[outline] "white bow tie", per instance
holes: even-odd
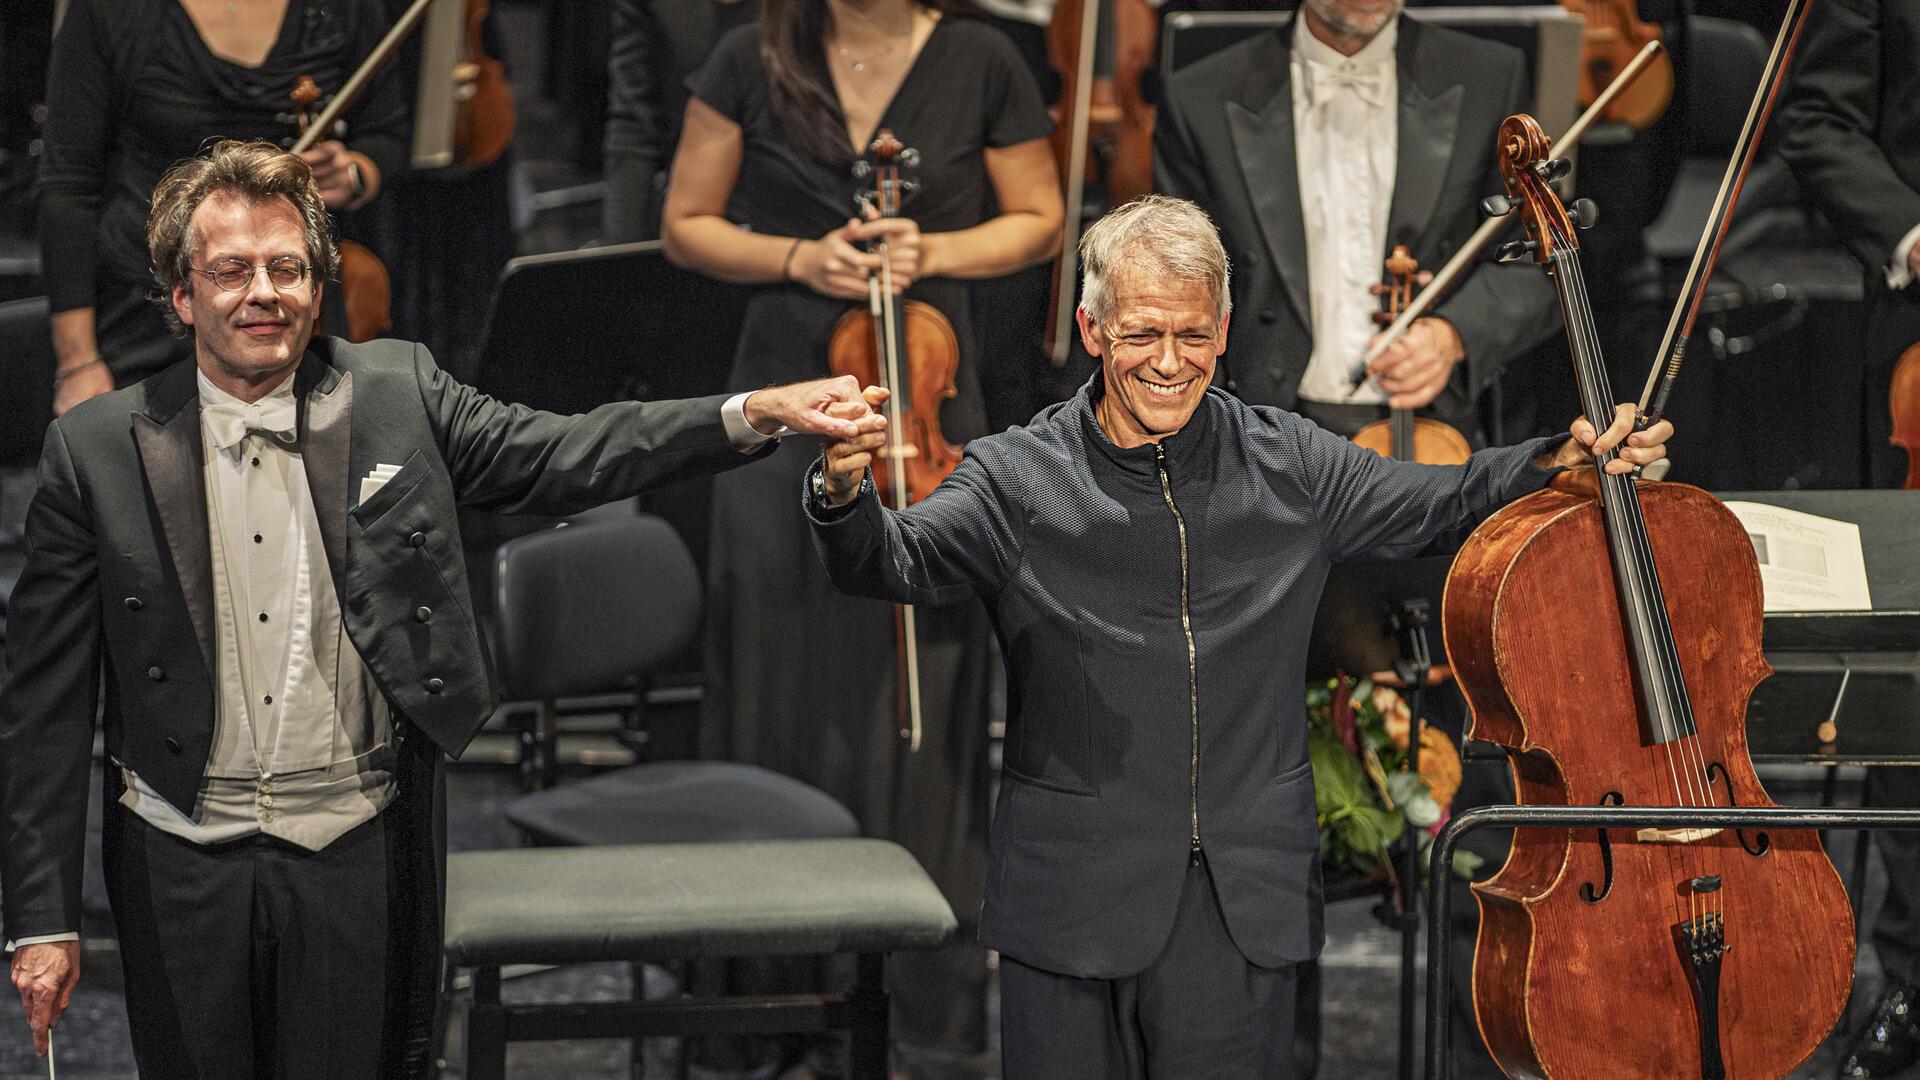
[[[1309,110],[1323,107],[1341,93],[1350,93],[1368,107],[1378,107],[1384,103],[1383,65],[1333,64],[1302,58],[1305,98]]]
[[[290,397],[273,396],[256,403],[222,402],[202,405],[201,416],[218,449],[224,450],[240,443],[249,433],[259,431],[290,442],[296,430],[297,420],[294,402]]]

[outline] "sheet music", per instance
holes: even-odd
[[[1771,612],[1872,610],[1859,525],[1761,503],[1732,501],[1725,504],[1741,520],[1758,557],[1764,590],[1764,610]]]

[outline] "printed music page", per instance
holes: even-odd
[[[1741,520],[1758,557],[1764,592],[1764,610],[1773,612],[1872,610],[1858,525],[1761,503],[1732,501],[1725,504]]]

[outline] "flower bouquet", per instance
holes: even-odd
[[[1460,757],[1446,734],[1421,722],[1418,772],[1407,771],[1409,735],[1414,726],[1406,701],[1392,688],[1342,675],[1307,690],[1308,748],[1314,778],[1322,863],[1329,872],[1390,880],[1399,888],[1391,848],[1411,826],[1425,867],[1432,838],[1444,821],[1461,779]],[[1483,861],[1471,852],[1457,851],[1451,871],[1469,880]]]

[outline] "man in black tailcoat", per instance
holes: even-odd
[[[424,1076],[434,1054],[428,1036],[439,966],[445,835],[439,759],[462,751],[495,705],[466,588],[455,506],[562,515],[628,496],[646,485],[740,464],[782,427],[851,437],[862,425],[821,412],[832,401],[859,401],[853,379],[827,380],[724,398],[613,404],[567,418],[493,400],[446,377],[419,345],[312,338],[314,314],[337,258],[313,175],[300,159],[265,143],[227,143],[174,168],[157,187],[148,229],[152,266],[177,331],[192,337],[195,356],[141,383],[85,402],[50,426],[26,529],[31,553],[9,608],[9,678],[0,697],[0,886],[15,985],[39,1050],[77,984],[82,866],[95,718],[104,688],[106,809],[104,867],[122,954],[130,1031],[142,1075],[341,1080]]]
[[[1394,245],[1405,245],[1424,271],[1437,271],[1480,224],[1479,200],[1504,189],[1495,162],[1495,134],[1505,117],[1524,110],[1528,81],[1523,54],[1507,46],[1400,15],[1401,0],[1306,0],[1286,28],[1253,36],[1168,77],[1154,135],[1156,189],[1194,201],[1214,218],[1233,260],[1238,331],[1222,362],[1221,385],[1247,401],[1293,409],[1344,435],[1395,407],[1417,408],[1472,435],[1480,429],[1475,401],[1497,378],[1506,363],[1553,332],[1559,320],[1550,285],[1535,267],[1494,265],[1488,252],[1406,336],[1373,363],[1374,380],[1355,391],[1350,373],[1365,353],[1380,302],[1369,293]]]

